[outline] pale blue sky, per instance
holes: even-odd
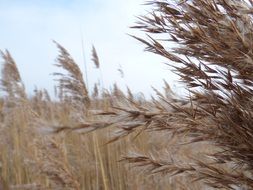
[[[134,23],[140,14],[145,14],[148,7],[141,5],[144,1],[138,0],[69,0],[0,0],[0,49],[8,49],[11,53],[16,61],[28,92],[32,92],[35,86],[39,88],[48,88],[52,93],[55,82],[50,74],[56,71],[56,67],[54,66],[57,50],[51,40],[56,40],[68,50],[79,65],[82,70],[84,70],[82,51],[81,37],[83,34],[85,53],[85,60],[88,65],[88,71],[89,83],[90,89],[100,76],[99,72],[95,69],[91,60],[91,49],[93,43],[96,47],[100,60],[105,88],[109,88],[116,81],[123,89],[127,85],[135,92],[143,92],[147,95],[151,93],[151,85],[161,90],[163,77],[173,86],[175,77],[163,63],[165,60],[151,54],[143,51],[144,46],[140,43],[128,36],[127,33],[135,34],[139,34],[137,30],[129,29]],[[118,71],[119,65],[121,65],[126,76],[122,79]]]

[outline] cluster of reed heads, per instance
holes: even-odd
[[[5,94],[1,100],[0,113],[1,124],[0,129],[0,189],[103,189],[107,190],[146,189],[253,189],[253,39],[253,2],[249,0],[184,0],[178,1],[159,0],[146,3],[152,9],[147,15],[139,17],[139,20],[133,28],[140,30],[147,34],[147,38],[133,37],[143,43],[146,51],[159,55],[167,59],[167,63],[180,78],[189,94],[181,97],[172,91],[165,81],[164,93],[154,89],[157,95],[148,100],[143,97],[135,97],[129,88],[125,94],[115,83],[112,90],[103,89],[96,83],[91,93],[87,87],[80,69],[64,47],[56,43],[59,50],[56,66],[64,69],[64,73],[54,73],[58,84],[56,88],[56,97],[53,101],[46,90],[35,89],[33,96],[28,96],[15,62],[8,51],[1,52],[4,63],[2,70],[1,88]],[[97,68],[101,67],[95,47],[92,51],[92,59]]]

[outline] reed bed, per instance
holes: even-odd
[[[164,80],[164,93],[154,89],[157,95],[148,100],[143,97],[135,97],[129,88],[125,94],[115,83],[111,91],[99,87],[95,83],[93,92],[89,92],[80,69],[66,49],[55,41],[59,54],[56,60],[56,66],[62,68],[64,72],[54,73],[58,84],[56,88],[56,99],[52,99],[46,90],[36,89],[31,98],[27,94],[16,64],[9,51],[1,52],[3,62],[1,88],[4,94],[0,102],[0,190],[65,190],[100,189],[109,190],[142,189],[163,190],[172,189],[253,189],[252,167],[253,137],[252,123],[253,95],[252,26],[253,3],[249,0],[188,0],[174,1],[158,0],[146,3],[153,9],[148,15],[142,16],[133,28],[140,30],[147,34],[147,39],[132,36],[145,45],[145,50],[166,58],[170,67],[180,76],[188,91],[188,95],[182,98],[172,91],[168,83]],[[100,69],[99,55],[93,45],[91,56],[96,68]]]

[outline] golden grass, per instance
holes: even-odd
[[[107,142],[112,139],[111,135],[114,129],[107,128],[85,134],[81,131],[77,133],[70,133],[60,132],[56,135],[52,135],[50,130],[53,124],[56,126],[72,126],[76,122],[72,115],[76,108],[72,108],[66,103],[52,103],[45,101],[43,97],[37,97],[36,101],[30,100],[24,105],[19,104],[19,108],[13,107],[3,107],[2,112],[4,115],[1,127],[1,141],[0,146],[1,152],[0,156],[2,185],[6,185],[10,189],[91,189],[113,189],[117,190],[132,189],[171,189],[185,186],[179,182],[180,178],[175,178],[175,181],[153,176],[147,176],[140,171],[120,161],[125,153],[140,150],[144,153],[148,154],[151,149],[155,151],[156,147],[149,139],[152,137],[147,133],[142,134],[136,137],[136,133],[114,143],[106,145]],[[101,106],[108,105],[106,102],[111,100],[103,100]],[[93,116],[88,116],[88,119],[94,120]],[[50,110],[51,115],[49,118],[47,110]],[[97,106],[100,102],[92,102]]]

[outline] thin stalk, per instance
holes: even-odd
[[[81,31],[81,38],[82,52],[82,56],[85,69],[85,75],[86,83],[88,91],[89,91],[89,87],[88,74],[87,62],[86,61],[84,47],[84,42],[82,29],[80,29]]]
[[[102,178],[104,186],[104,190],[109,190],[108,183],[107,185],[108,181],[108,180],[106,176],[104,165],[102,156],[99,148],[97,135],[95,132],[94,135],[95,148],[97,152],[98,157],[101,170]]]
[[[94,132],[92,135],[93,144],[94,146],[93,145],[94,148],[95,162],[96,178],[96,188],[99,189],[99,176],[97,163],[98,161],[97,151],[96,148],[97,150],[96,142],[96,138]]]

